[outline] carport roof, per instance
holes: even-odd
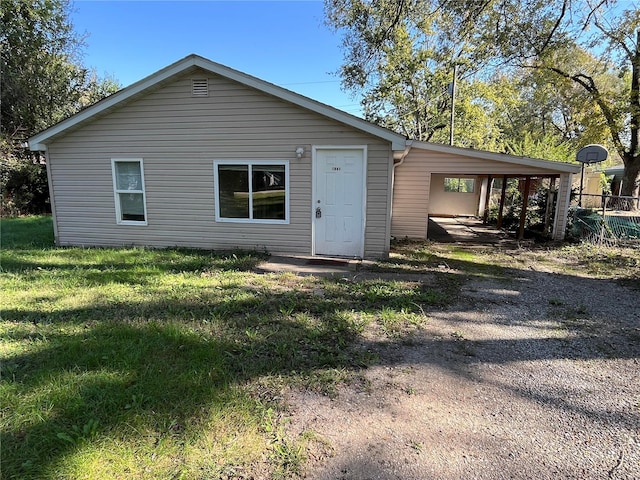
[[[582,167],[578,164],[573,164],[511,155],[472,149],[432,143],[415,141],[408,141],[407,144],[412,148],[434,152],[457,155],[479,159],[501,162],[508,164],[514,164],[548,170],[553,170],[559,173],[579,173]]]

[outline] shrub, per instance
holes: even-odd
[[[0,211],[3,216],[14,216],[32,214],[41,214],[50,212],[50,207],[46,165],[40,162],[40,156],[36,156],[22,149],[14,148],[10,141],[2,139],[2,157],[0,161],[0,190],[1,194]]]

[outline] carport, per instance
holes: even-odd
[[[523,179],[523,206],[518,236],[522,237],[529,193],[537,179],[549,179],[557,197],[551,232],[552,239],[560,240],[564,238],[566,227],[572,178],[572,174],[580,172],[579,165],[515,156],[422,142],[412,142],[402,158],[395,162],[394,170],[391,230],[395,238],[427,238],[430,216],[438,217],[477,216],[486,218],[487,208],[493,179],[500,178],[503,186],[500,200],[499,223],[503,214],[505,186],[509,178]]]

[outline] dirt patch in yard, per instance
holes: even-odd
[[[457,300],[447,308],[425,312],[429,320],[420,328],[394,337],[382,332],[379,325],[371,323],[357,347],[378,357],[374,365],[354,374],[354,380],[340,386],[334,399],[308,390],[287,392],[290,437],[307,439],[305,479],[558,479],[640,479],[640,293],[615,281],[567,274],[552,266],[535,263],[508,270],[507,276],[481,275],[466,277]],[[427,285],[439,280],[438,272],[420,274]]]

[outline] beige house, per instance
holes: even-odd
[[[192,54],[105,99],[29,139],[30,148],[46,154],[56,243],[60,245],[108,246],[139,245],[158,247],[180,246],[213,249],[256,248],[275,253],[379,258],[388,254],[391,235],[425,238],[428,215],[442,204],[472,210],[481,202],[482,190],[471,201],[468,192],[440,192],[434,185],[472,175],[479,186],[489,173],[552,174],[561,178],[554,238],[563,238],[571,175],[575,166],[408,141],[401,135],[282,88]],[[446,193],[455,193],[456,201],[440,202]]]

